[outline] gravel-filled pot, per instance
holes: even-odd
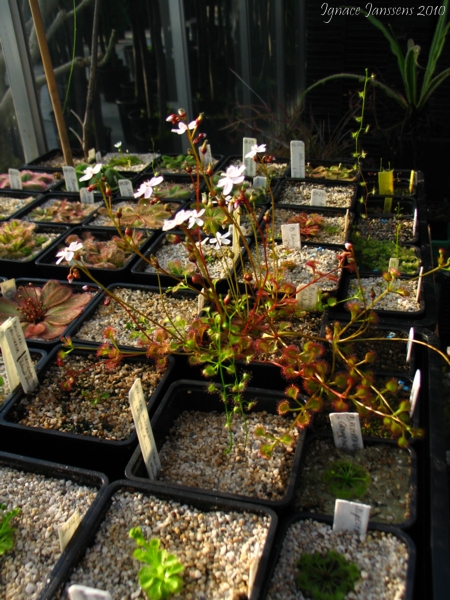
[[[274,190],[276,203],[280,205],[311,206],[312,190],[320,190],[326,192],[326,202],[325,206],[329,208],[353,209],[355,205],[358,188],[355,184],[328,182],[322,183],[314,182],[310,182],[294,179],[282,179]]]
[[[52,583],[53,598],[65,598],[69,586],[75,583],[109,591],[114,600],[141,597],[137,573],[142,565],[132,555],[136,544],[129,536],[130,528],[140,527],[146,539],[161,538],[161,547],[175,555],[184,566],[182,590],[174,597],[182,599],[226,600],[233,598],[260,599],[265,574],[267,570],[277,522],[276,514],[268,508],[189,492],[178,492],[150,484],[137,484],[121,480],[110,485],[91,525],[91,531],[85,538],[85,553],[61,570]],[[60,585],[69,577],[66,586]]]
[[[95,194],[93,204],[82,203],[79,194],[67,192],[54,192],[43,195],[32,205],[23,211],[23,218],[26,220],[44,224],[66,224],[72,226],[79,226],[98,208],[103,204],[103,200],[100,194]]]
[[[400,527],[405,529],[411,527],[417,517],[417,459],[413,449],[400,449],[395,441],[387,440],[383,441],[364,438],[364,448],[353,452],[349,452],[336,448],[331,436],[324,437],[312,436],[305,443],[294,502],[295,509],[304,512],[319,514],[333,515],[336,498],[358,502],[371,506],[370,520]]]
[[[29,209],[30,205],[34,205],[34,203],[39,201],[43,196],[38,192],[30,192],[14,190],[15,191],[8,191],[0,190],[0,220],[6,220],[12,218],[20,218],[21,215]]]
[[[160,397],[169,382],[173,361],[169,360],[167,370],[159,372],[146,356],[124,358],[116,367],[105,358],[96,356],[96,348],[90,350],[75,350],[65,359],[63,367],[59,365],[58,354],[60,347],[56,347],[49,356],[46,363],[39,373],[39,388],[27,394],[17,390],[5,408],[0,419],[0,449],[15,452],[28,448],[39,458],[47,460],[57,457],[60,462],[84,468],[90,468],[107,473],[111,479],[120,477],[137,443],[137,439],[128,399],[128,392],[137,377],[141,379],[148,410],[153,413]]]
[[[364,540],[351,532],[332,532],[332,518],[313,518],[303,513],[297,513],[281,527],[277,534],[276,545],[276,552],[262,598],[269,600],[303,600],[305,597],[295,584],[298,571],[297,562],[304,554],[325,553],[330,550],[336,551],[358,567],[359,577],[354,586],[354,591],[344,596],[356,600],[412,600],[415,563],[415,547],[408,535],[396,528],[380,524],[371,524]],[[316,579],[322,579],[314,572]]]
[[[24,598],[32,600],[48,598],[47,585],[51,577],[52,570],[58,572],[68,561],[81,538],[88,533],[91,519],[108,483],[107,477],[100,473],[8,453],[0,452],[0,499],[8,511],[16,507],[20,509],[19,513],[10,523],[15,531],[13,547],[1,556],[0,596],[6,600],[20,600]],[[58,528],[70,518],[77,509],[83,519],[65,550],[61,553],[59,541]]]
[[[230,431],[225,426],[225,412],[223,403],[217,394],[211,394],[206,383],[197,381],[179,380],[172,384],[152,419],[152,426],[161,462],[161,468],[157,484],[180,490],[195,490],[203,493],[259,503],[279,509],[285,508],[291,499],[305,435],[305,430],[293,430],[294,443],[289,446],[281,444],[276,447],[270,460],[263,458],[259,452],[263,440],[255,435],[256,426],[263,426],[268,434],[281,436],[289,427],[290,419],[277,414],[277,405],[284,397],[283,393],[257,388],[247,388],[243,400],[257,402],[243,417],[234,414]],[[126,474],[130,479],[141,482],[149,481],[139,446],[126,469]]]

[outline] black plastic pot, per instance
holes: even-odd
[[[393,535],[406,545],[408,556],[408,561],[406,567],[406,585],[404,590],[398,590],[403,600],[413,600],[414,586],[414,579],[416,560],[416,551],[415,546],[411,538],[401,530],[391,526],[372,523],[369,527],[368,534],[375,532],[382,532]],[[291,526],[311,518],[311,515],[304,513],[297,513],[281,525],[277,533],[274,550],[271,559],[271,566],[268,571],[261,599],[270,598],[274,600],[282,597],[280,596],[268,595],[272,578],[277,569],[278,563],[283,547],[283,542]],[[332,518],[314,516],[313,520],[325,526],[332,526]],[[294,581],[294,568],[284,572],[284,581]],[[289,561],[292,563],[302,555],[299,551],[297,555],[290,554]],[[326,539],[326,535],[324,535],[315,539]],[[365,565],[359,568],[364,569]]]
[[[260,598],[265,575],[270,563],[271,550],[275,536],[277,517],[275,513],[268,508],[248,503],[243,503],[216,497],[209,497],[189,491],[179,492],[151,484],[139,484],[121,480],[110,485],[103,496],[101,503],[97,508],[93,517],[84,529],[84,534],[82,539],[76,547],[72,546],[70,559],[65,562],[58,571],[54,570],[45,598],[53,598],[55,593],[68,578],[71,572],[82,560],[85,553],[96,541],[96,535],[100,528],[109,530],[109,526],[105,522],[109,510],[113,511],[116,505],[115,498],[121,491],[142,496],[149,496],[163,501],[172,501],[205,512],[216,512],[249,513],[268,518],[269,522],[267,537],[263,546],[259,548],[259,559],[249,600],[256,600]],[[152,515],[145,512],[138,515],[133,515],[133,519],[123,525],[123,539],[125,544],[130,527],[135,526],[155,528],[155,521]],[[179,532],[174,533],[170,524],[165,533],[179,536]],[[132,584],[137,583],[137,577],[132,575]],[[111,579],[117,575],[116,571],[111,571]],[[96,578],[91,576],[90,580],[94,582]],[[189,548],[189,539],[185,543]],[[84,567],[85,572],[90,567]],[[229,516],[234,519],[234,514]],[[114,591],[112,586],[109,591]]]
[[[99,194],[94,194],[94,201],[97,205],[86,205],[87,209],[90,213],[86,216],[78,220],[74,220],[63,223],[59,222],[38,220],[31,217],[30,214],[34,210],[51,201],[61,201],[66,200],[73,203],[80,202],[80,195],[76,193],[64,192],[51,192],[39,197],[32,205],[31,205],[22,211],[20,217],[24,220],[31,221],[45,225],[66,225],[70,227],[75,227],[80,226],[96,209],[99,202],[103,206],[103,197]]]
[[[70,541],[60,556],[52,570],[48,572],[43,588],[39,595],[40,600],[52,597],[48,592],[48,584],[52,579],[54,573],[59,573],[78,551],[81,542],[91,529],[91,521],[100,508],[102,498],[109,482],[107,477],[102,473],[78,468],[56,463],[4,452],[0,452],[0,476],[4,477],[7,473],[6,469],[10,469],[28,473],[34,473],[40,478],[63,479],[68,485],[72,482],[81,486],[89,486],[98,490],[96,497],[88,509],[82,521],[74,533]],[[29,514],[28,518],[38,521],[39,516]],[[21,510],[25,513],[28,508],[22,505]],[[47,510],[49,506],[42,506],[43,511]],[[39,535],[44,535],[45,531],[41,531]],[[22,544],[28,543],[24,539]],[[4,557],[9,560],[9,556]]]
[[[63,154],[61,148],[54,148],[33,160],[23,166],[23,168],[39,172],[57,172],[62,173],[62,167],[56,167],[49,165],[45,165],[46,161],[49,161],[55,158],[60,157],[63,162]],[[72,156],[77,159],[84,160],[84,155],[81,149],[71,148]]]
[[[69,231],[69,227],[62,225],[49,225],[37,224],[34,232],[40,234],[56,234],[55,239],[51,240],[49,244],[37,252],[31,257],[25,260],[17,260],[4,258],[0,258],[0,273],[7,278],[34,277],[37,275],[36,261],[47,253],[52,252],[58,245],[65,234]]]
[[[50,249],[42,254],[36,262],[36,266],[41,272],[43,277],[61,279],[67,276],[69,272],[69,265],[56,264],[56,256],[59,251],[68,245],[64,242],[58,241],[52,245]],[[137,261],[137,255],[133,254],[121,268],[113,269],[106,269],[94,267],[88,267],[96,281],[104,285],[108,285],[119,280],[127,283],[130,279],[130,272],[132,265]],[[70,231],[70,235],[76,235],[82,238],[87,232],[91,232],[96,240],[106,241],[119,234],[111,229],[101,228],[76,228]],[[145,249],[151,242],[153,238],[152,233],[146,232],[146,237],[141,245],[140,250],[145,252]],[[90,281],[89,277],[80,270],[80,281]]]
[[[76,326],[80,318],[86,310],[88,310],[95,300],[97,295],[101,296],[99,287],[94,284],[90,284],[87,291],[92,293],[92,299],[89,301],[81,315],[72,320],[68,325],[62,335],[65,337],[70,337],[73,330]],[[60,335],[54,339],[48,341],[37,338],[26,338],[27,343],[32,346],[44,350],[48,350],[53,348],[55,344],[60,342]],[[25,279],[18,278],[16,282],[17,287],[22,286],[26,287],[30,284],[35,287],[43,288],[48,280],[44,279],[27,278]],[[59,283],[64,286],[72,288],[75,294],[86,291],[82,289],[86,284],[75,281],[69,285],[67,281],[60,280]]]
[[[364,448],[371,447],[379,447],[386,446],[396,448],[399,453],[404,453],[409,456],[411,463],[410,468],[409,491],[409,506],[403,506],[404,510],[408,509],[408,514],[403,520],[398,522],[392,521],[387,524],[404,529],[410,528],[416,520],[417,514],[417,489],[418,483],[417,460],[416,454],[413,448],[403,449],[398,448],[396,441],[392,440],[382,440],[374,438],[369,438],[363,437]],[[297,487],[296,492],[302,480],[304,470],[306,467],[308,451],[312,444],[318,442],[323,442],[333,447],[334,443],[332,436],[322,436],[312,435],[307,438],[303,451],[301,464],[298,472]],[[388,469],[392,477],[391,486],[386,490],[391,492],[391,498],[395,493],[395,484],[398,477],[398,473],[395,462],[391,464],[382,464],[381,468]],[[380,491],[379,504],[371,507],[370,523],[381,522],[378,517],[371,512],[378,507],[386,504],[387,499]],[[313,519],[317,515],[322,516],[322,513],[309,507],[304,509],[309,515],[310,512]],[[365,451],[361,450],[356,454],[351,452],[348,458],[357,463],[359,454]],[[296,497],[294,497],[293,506],[293,510],[302,510]],[[323,475],[325,471],[322,465],[321,470],[318,467],[314,469],[314,475],[318,476],[319,472]],[[367,499],[363,497],[352,501],[368,504]],[[373,473],[370,471],[370,481],[368,488],[372,485],[377,485],[373,480]],[[346,453],[341,453],[339,460],[346,460]],[[332,466],[331,456],[328,468]],[[311,458],[308,466],[311,471]],[[331,517],[333,513],[325,513]],[[312,460],[314,460],[314,454],[312,454]],[[323,484],[322,480],[317,483]],[[404,501],[404,497],[400,500]]]
[[[414,217],[414,212],[417,208],[417,203],[415,198],[406,198],[402,196],[392,196],[391,210],[386,212],[386,198],[376,195],[369,194],[367,204],[367,213],[369,217],[379,216],[383,218],[386,218],[394,216],[398,213],[400,217]],[[356,211],[360,214],[366,215],[366,207],[362,196],[356,204]]]
[[[41,349],[29,347],[31,358],[35,366],[37,374],[45,363],[47,356],[47,352]],[[0,414],[4,408],[8,405],[9,401],[17,390],[20,389],[20,383],[19,386],[6,395],[5,396],[3,402],[0,397]]]
[[[170,430],[175,420],[185,411],[218,412],[223,414],[225,423],[225,411],[223,403],[217,394],[212,395],[207,391],[208,384],[204,382],[184,380],[178,380],[171,385],[152,419],[152,428],[154,432],[156,444],[159,451],[170,434]],[[241,494],[237,494],[215,489],[198,488],[170,481],[155,481],[155,485],[183,491],[197,491],[209,496],[220,497],[255,503],[267,506],[277,510],[284,510],[291,500],[294,490],[295,478],[301,456],[305,436],[305,432],[301,430],[297,441],[291,474],[283,498],[276,500]],[[278,404],[285,396],[279,392],[274,392],[269,390],[249,387],[244,394],[244,400],[250,401],[256,399],[257,403],[249,412],[264,412],[276,414]],[[140,447],[137,447],[125,471],[127,477],[132,480],[144,483],[149,481],[141,453]],[[201,436],[201,430],[196,434]],[[250,430],[248,435],[254,435]]]
[[[17,414],[21,401],[25,400],[23,392],[19,390],[10,399],[2,412],[0,419],[0,450],[11,452],[22,452],[26,450],[31,453],[37,458],[48,460],[57,458],[59,462],[83,468],[89,468],[106,473],[110,479],[116,479],[123,476],[124,469],[137,443],[137,438],[135,430],[125,441],[106,440],[93,436],[23,425],[17,422]],[[153,414],[159,401],[169,384],[173,369],[173,360],[169,360],[167,369],[152,395],[148,400],[148,413]],[[53,349],[38,375],[40,383],[50,367],[55,363],[60,347],[59,345]],[[124,358],[125,362],[137,363],[145,366],[149,361],[145,356]],[[92,353],[95,357],[97,347],[92,345],[92,350],[74,350],[76,355],[87,356]],[[32,392],[26,402],[32,402]],[[105,358],[98,358],[99,363]]]
[[[11,213],[7,215],[0,215],[0,221],[4,221],[12,219],[22,218],[23,214],[25,213],[37,204],[42,197],[43,197],[40,192],[9,191],[8,191],[0,190],[0,208],[3,203],[2,198],[12,198],[16,200],[15,207]],[[27,200],[31,198],[31,202]]]
[[[285,207],[300,206],[310,206],[310,199],[301,197],[297,203],[289,203],[283,200],[283,194],[284,190],[290,187],[300,186],[304,185],[311,189],[315,189],[314,185],[320,186],[326,189],[328,193],[332,192],[333,188],[341,187],[349,190],[347,204],[344,206],[335,206],[328,202],[324,208],[334,208],[349,209],[350,211],[354,211],[358,192],[358,188],[356,184],[343,182],[333,182],[327,181],[321,182],[309,181],[298,179],[288,179],[286,178],[279,181],[274,190],[274,196],[277,205]]]

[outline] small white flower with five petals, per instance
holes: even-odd
[[[223,187],[223,193],[226,197],[231,191],[233,186],[244,181],[245,177],[243,173],[246,168],[245,165],[239,167],[233,166],[228,167],[225,173],[221,175],[222,179],[221,178],[217,184],[217,187]]]
[[[218,231],[215,235],[214,238],[208,238],[204,242],[209,241],[210,244],[214,244],[214,249],[219,250],[222,245],[227,245],[231,244],[231,240],[227,238],[231,235],[231,231],[226,232],[228,233],[222,234]]]
[[[65,248],[56,254],[56,257],[58,257],[56,264],[60,263],[64,260],[70,263],[73,258],[75,253],[83,248],[83,244],[79,242],[72,242],[69,246]]]
[[[184,134],[188,129],[191,130],[195,129],[197,125],[196,121],[194,120],[187,125],[182,121],[181,120],[178,124],[178,129],[173,129],[170,131],[180,135]]]
[[[204,223],[203,219],[200,217],[204,214],[205,210],[206,209],[203,209],[199,211],[195,210],[192,210],[189,218],[188,229],[192,228],[196,225],[201,227]]]
[[[98,163],[93,167],[87,167],[84,172],[84,176],[80,177],[80,181],[88,181],[94,177],[95,175],[99,173],[102,167],[102,163]]]
[[[174,219],[165,221],[162,228],[163,231],[167,231],[176,227],[182,224],[191,218],[192,211],[181,210],[175,215]]]
[[[153,193],[153,188],[160,184],[164,180],[163,176],[156,177],[152,177],[152,179],[146,181],[141,184],[138,190],[134,195],[135,199],[136,198],[143,196],[147,199],[151,197]]]
[[[262,144],[260,145],[252,145],[251,148],[250,152],[245,155],[245,158],[253,158],[255,157],[257,153],[266,152],[266,144]]]

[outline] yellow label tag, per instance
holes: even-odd
[[[384,200],[383,212],[386,213],[391,213],[392,211],[392,198],[388,197],[387,196]]]
[[[393,177],[394,173],[392,169],[387,171],[381,171],[378,173],[379,195],[385,195],[394,194],[394,179]]]
[[[410,194],[413,194],[415,182],[415,173],[413,169],[411,172],[410,178],[409,189]]]

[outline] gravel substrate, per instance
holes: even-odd
[[[78,509],[82,517],[98,494],[96,489],[75,483],[69,479],[48,478],[42,475],[19,471],[6,467],[0,467],[0,503],[7,504],[7,511],[19,506],[21,513],[10,523],[16,531],[14,548],[1,556],[0,595],[4,600],[32,600],[38,598],[44,586],[45,581],[61,554],[58,532],[58,528]]]
[[[239,594],[247,594],[249,574],[254,562],[261,555],[270,524],[269,517],[246,512],[226,512],[219,510],[203,511],[175,501],[163,501],[145,493],[122,489],[113,495],[112,504],[98,532],[94,542],[72,574],[61,597],[65,598],[69,586],[75,583],[109,591],[114,600],[134,599],[143,597],[138,584],[138,570],[143,565],[131,557],[136,544],[128,535],[130,528],[141,526],[145,539],[156,537],[161,539],[161,548],[175,554],[185,568],[183,575],[183,588],[174,598],[188,600],[228,600],[247,597]]]
[[[211,278],[225,278],[230,272],[233,266],[233,259],[225,254],[230,246],[222,246],[219,250],[215,250],[214,245],[208,243],[201,246],[202,252],[207,263],[208,272]],[[169,243],[165,237],[164,239],[153,254],[158,259],[160,267],[167,269],[170,262],[179,261],[180,265],[184,268],[193,268],[189,274],[199,272],[197,268],[194,268],[195,264],[189,260],[187,251],[183,243],[173,244]],[[146,264],[145,273],[156,273],[156,269],[150,265]]]
[[[403,288],[408,295],[404,296],[394,292],[390,292],[374,305],[374,311],[383,310],[405,312],[417,312],[421,309],[420,302],[417,302],[416,297],[418,281],[401,280],[397,280],[394,285],[394,289]],[[372,301],[371,294],[375,293],[375,298],[379,296],[386,288],[386,281],[381,277],[361,278],[361,287],[368,306]],[[350,281],[349,290],[347,296],[350,298],[356,294],[361,298],[361,292],[357,280],[353,279]]]
[[[355,186],[351,185],[333,185],[329,186],[317,183],[312,183],[287,181],[282,184],[281,190],[277,194],[277,202],[280,204],[303,205],[310,205],[312,190],[315,189],[325,190],[327,194],[326,206],[330,207],[349,208],[352,203],[355,191]]]
[[[9,218],[12,214],[25,207],[36,199],[36,196],[32,196],[25,198],[17,198],[4,196],[0,196],[0,219],[5,219]]]
[[[368,218],[366,219],[360,219],[354,228],[354,232],[363,239],[370,237],[374,239],[385,240],[391,240],[395,242],[397,238],[397,228],[399,227],[398,239],[399,243],[405,243],[414,241],[414,219],[399,219],[391,218],[387,219],[377,218]]]
[[[326,471],[331,468],[334,462],[341,460],[359,465],[370,473],[370,481],[366,492],[361,498],[351,498],[355,502],[361,502],[371,506],[370,520],[391,524],[400,524],[406,521],[409,516],[411,471],[411,460],[409,454],[396,446],[385,444],[369,446],[355,452],[349,453],[336,448],[332,440],[314,440],[305,447],[295,506],[297,510],[330,515],[334,514],[336,496],[329,493],[325,475]]]
[[[172,321],[178,317],[186,319],[188,326],[197,315],[198,309],[198,302],[197,297],[187,298],[177,298],[165,293],[162,298],[160,293],[143,290],[135,290],[127,288],[116,288],[112,291],[117,298],[135,307],[142,313],[162,325],[169,317]],[[140,346],[139,329],[133,323],[129,315],[116,300],[112,299],[106,305],[102,300],[94,312],[73,336],[84,341],[97,342],[102,342],[104,328],[111,325],[115,330],[114,338],[119,345]],[[154,324],[148,321],[146,327],[155,328]],[[141,340],[145,343],[145,337]]]
[[[295,445],[287,446],[281,444],[277,446],[270,460],[262,458],[259,450],[263,439],[254,436],[255,427],[262,424],[267,432],[278,437],[289,427],[289,419],[264,412],[246,414],[248,432],[247,436],[242,416],[235,415],[232,422],[233,444],[230,453],[225,453],[229,445],[228,431],[225,427],[225,414],[213,412],[184,411],[173,424],[166,441],[160,451],[160,456],[162,468],[158,476],[159,480],[211,490],[215,490],[257,498],[279,500],[284,497],[293,464]],[[298,432],[296,428],[292,433],[297,440]]]
[[[317,552],[324,553],[332,549],[344,555],[346,559],[358,565],[361,577],[355,584],[355,590],[346,595],[346,600],[400,600],[404,597],[408,559],[408,553],[406,545],[393,535],[374,531],[368,533],[364,541],[360,541],[359,537],[347,532],[334,533],[329,525],[310,520],[295,522],[288,530],[267,596],[267,600],[304,600],[304,595],[296,589],[295,579],[296,571],[295,563],[305,553],[313,554]]]
[[[65,367],[78,373],[75,383],[69,392],[64,392],[59,385],[69,377],[64,368],[54,364],[47,371],[37,391],[24,395],[8,415],[7,420],[28,426],[86,435],[107,440],[126,440],[134,430],[134,425],[128,398],[128,393],[136,378],[141,378],[145,398],[148,401],[163,375],[148,361],[136,362],[125,362],[110,370],[106,369],[104,360],[91,355],[69,355],[65,361]]]
[[[316,243],[339,244],[343,245],[346,241],[348,224],[345,215],[326,215],[319,212],[317,213],[307,213],[309,219],[316,214],[323,217],[323,225],[320,226],[320,230],[312,235],[308,235],[301,227],[301,239]],[[275,227],[274,229],[276,238],[281,238],[281,225],[295,222],[295,218],[301,213],[297,210],[277,208],[276,206],[275,211]],[[268,225],[268,231],[272,232],[272,217],[270,209],[267,213],[271,219]]]
[[[337,289],[342,269],[336,270],[339,263],[337,256],[339,251],[325,248],[302,245],[301,249],[289,249],[280,244],[273,246],[269,244],[268,253],[268,264],[269,276],[275,276],[275,267],[278,262],[278,268],[288,267],[282,280],[290,282],[297,287],[301,284],[306,284],[312,282],[317,281],[321,290],[326,291],[333,291]],[[261,271],[260,280],[266,271],[264,264],[264,253],[262,245],[258,244],[258,260],[255,248],[252,246],[252,255],[256,264],[256,260],[260,261]],[[246,259],[242,272],[252,272],[251,263]],[[311,267],[305,266],[307,261],[314,261],[316,264],[314,275]],[[333,271],[331,275],[321,278],[319,273],[329,273]],[[274,251],[277,261],[273,259]]]

